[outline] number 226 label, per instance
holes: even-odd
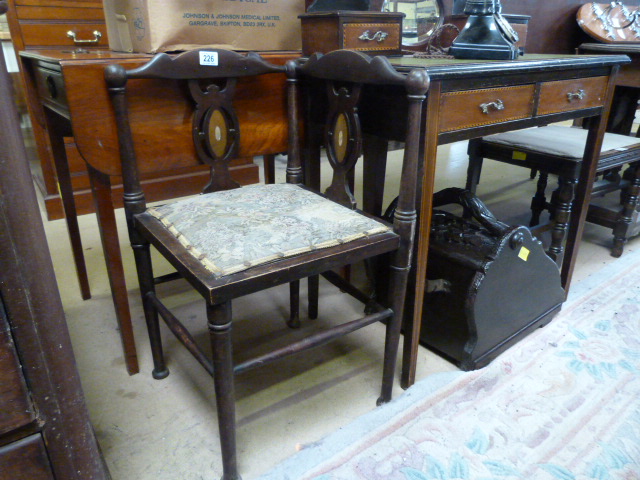
[[[201,51],[199,54],[199,61],[200,65],[218,66],[218,52],[212,52]]]

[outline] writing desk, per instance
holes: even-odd
[[[56,173],[80,281],[85,283],[83,297],[88,297],[88,285],[76,215],[73,181],[77,181],[70,169],[76,161],[86,165],[102,242],[112,295],[123,347],[126,366],[130,374],[138,373],[138,364],[113,206],[122,206],[122,193],[119,185],[120,167],[115,118],[104,80],[104,68],[111,63],[119,63],[133,69],[150,59],[151,55],[107,52],[23,51],[20,55],[28,88],[37,92],[41,108],[35,112],[38,121],[46,126],[55,162]],[[198,164],[192,141],[167,146],[161,141],[164,129],[180,129],[186,133],[183,138],[190,139],[192,106],[188,92],[176,84],[170,89],[146,81],[144,93],[134,95],[141,100],[131,106],[131,124],[135,134],[145,136],[143,158],[153,157],[155,161],[141,164],[140,171],[147,200],[152,201],[199,193],[208,179],[208,167]],[[241,160],[231,169],[234,179],[244,184],[258,181],[257,167],[251,159],[259,155],[272,155],[287,151],[287,132],[285,78],[283,74],[239,84],[236,99],[243,134],[240,149]],[[262,55],[273,63],[282,63],[299,55],[291,51]],[[79,160],[66,153],[64,137],[75,137]],[[251,117],[243,115],[243,103],[251,103]],[[149,114],[150,107],[161,109],[161,118]],[[252,136],[262,128],[271,133],[267,141],[264,134]]]
[[[578,118],[591,118],[581,173],[566,236],[565,253],[560,264],[562,287],[568,292],[581,238],[603,134],[613,91],[614,81],[619,66],[630,61],[625,55],[593,56],[526,55],[514,61],[485,61],[442,59],[424,59],[405,57],[389,59],[396,69],[405,72],[413,68],[424,68],[432,80],[422,114],[424,136],[422,146],[423,166],[417,252],[415,260],[415,290],[406,307],[410,316],[405,323],[405,335],[401,383],[405,388],[414,383],[425,287],[437,145],[518,129]],[[384,172],[386,141],[402,139],[406,106],[396,90],[375,89],[369,92],[370,100],[365,107],[367,111],[363,118],[376,118],[376,122],[362,126],[371,144],[365,148],[365,161],[377,163],[377,168],[365,168],[365,172]],[[365,200],[364,209],[380,210],[381,183],[380,176],[368,175],[365,179],[365,191],[371,193]],[[526,328],[513,338],[513,342],[530,332]]]

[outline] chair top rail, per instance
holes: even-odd
[[[316,53],[307,59],[300,59],[295,61],[297,71],[305,75],[328,80],[368,84],[380,84],[405,86],[409,91],[414,90],[418,93],[424,94],[429,87],[429,77],[424,69],[415,69],[406,74],[400,73],[392,66],[388,59],[382,56],[371,57],[358,51],[350,50],[338,50],[325,54]]]
[[[127,70],[117,65],[111,65],[107,67],[106,76],[108,83],[111,77],[112,82],[123,81],[122,74],[126,75],[126,79],[173,79],[177,80],[192,79],[210,79],[252,76],[268,73],[283,73],[285,67],[271,64],[254,52],[243,54],[229,50],[212,48],[201,48],[174,55],[163,53],[156,54],[149,62],[135,69]]]

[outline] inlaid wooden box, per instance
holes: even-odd
[[[387,55],[401,55],[401,46],[403,13],[355,11],[333,11],[331,12],[317,12],[300,15],[302,36],[302,53],[306,56],[317,52],[324,53],[339,49],[349,49],[361,51],[368,54]]]

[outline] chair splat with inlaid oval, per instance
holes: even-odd
[[[329,99],[329,108],[327,125],[325,131],[325,144],[327,148],[327,156],[333,169],[333,176],[331,184],[326,191],[327,196],[337,202],[352,209],[356,209],[356,202],[349,181],[349,174],[353,169],[362,151],[362,137],[360,123],[357,112],[357,104],[359,99],[361,88],[360,84],[354,84],[349,87],[331,84],[327,87]]]
[[[230,78],[223,81],[223,85],[212,81],[203,88],[203,82],[196,80],[189,81],[189,88],[196,107],[193,117],[193,136],[196,151],[200,160],[211,167],[211,174],[210,181],[203,190],[204,193],[230,189],[239,187],[238,183],[232,179],[229,170],[229,163],[237,154],[240,138],[240,131],[237,117],[232,103],[236,82],[236,78]]]

